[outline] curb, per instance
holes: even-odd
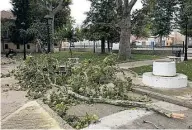
[[[192,109],[192,103],[188,101],[184,101],[184,100],[173,97],[158,93],[152,91],[146,90],[139,88],[132,88],[133,92],[144,95],[146,95],[152,98],[160,100],[171,103],[181,106],[186,107]]]
[[[34,101],[30,101],[26,103],[14,112],[12,113],[8,116],[2,120],[1,121],[1,129],[3,124],[4,129],[10,129],[10,128],[12,129],[16,127],[21,128],[23,122],[22,123],[18,123],[20,119],[18,118],[15,120],[11,120],[13,121],[9,122],[10,119],[14,119],[14,117],[20,115],[19,112],[28,108],[30,108],[34,106],[38,107],[38,109],[40,109],[44,111],[43,113],[45,112],[49,119],[47,120],[50,121],[50,119],[54,122],[57,128],[58,129],[67,130],[65,129],[69,130],[67,129],[76,130],[73,128],[59,116],[47,105],[42,102],[43,101],[37,100],[32,100]],[[30,121],[27,119],[28,120],[28,124],[34,124],[32,123],[37,124],[32,121]],[[28,129],[28,126],[26,126],[26,128],[24,126],[24,130],[25,129]],[[24,117],[28,115],[26,112],[24,115]],[[16,122],[16,124],[15,126],[13,122]],[[44,125],[42,127],[46,126],[46,124],[42,124]],[[29,126],[30,129],[32,127],[30,126]],[[38,126],[34,126],[35,128]],[[42,126],[38,127],[40,126],[37,127],[39,128]],[[38,114],[38,113],[39,112],[35,113]],[[12,124],[11,125],[11,126],[8,125]],[[22,128],[23,130],[23,126]]]
[[[65,121],[55,112],[46,104],[45,104],[40,100],[36,100],[37,103],[49,114],[52,118],[56,120],[56,121],[62,129],[67,129],[68,130],[68,129],[72,130],[76,130],[72,127]]]

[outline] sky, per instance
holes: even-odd
[[[90,2],[87,0],[72,0],[72,5],[70,5],[71,9],[71,16],[75,19],[76,23],[76,25],[81,25],[84,20],[85,20],[86,16],[84,13],[88,11],[89,11],[90,7]],[[11,0],[1,0],[0,5],[0,11],[5,10],[9,10],[13,7],[12,6],[10,3]],[[134,7],[133,6],[133,11],[134,9],[138,9],[142,8],[141,0],[138,0]]]

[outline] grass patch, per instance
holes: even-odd
[[[132,60],[134,61],[138,61],[141,60],[139,61],[144,60],[150,60],[159,59],[163,57],[158,55],[153,55],[139,54],[133,54],[133,56]]]
[[[176,64],[177,73],[182,73],[188,76],[188,79],[192,81],[192,60],[188,60],[190,61],[187,61],[179,63]],[[133,68],[130,69],[134,71],[138,74],[141,75],[146,72],[152,72],[152,67],[150,64],[149,66],[145,66]]]
[[[89,52],[77,52],[73,51],[72,53],[72,57],[75,58],[79,58],[80,62],[86,59],[91,59],[96,62],[99,62],[103,60],[106,56],[111,55],[109,54],[104,54]],[[152,60],[162,58],[161,56],[155,55],[150,55],[136,54],[132,54],[132,59],[125,61],[118,61],[119,63],[126,62],[137,61],[148,60]],[[63,62],[67,61],[71,56],[70,52],[68,51],[62,51],[60,52],[52,53],[53,57],[54,57],[60,61]],[[22,59],[23,58],[23,54],[21,53],[17,55],[16,59],[20,59],[20,58]],[[34,53],[31,55],[35,56],[39,56],[41,54],[39,53]]]

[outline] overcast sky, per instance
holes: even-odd
[[[70,6],[71,8],[71,15],[76,21],[76,25],[81,25],[81,24],[86,17],[86,15],[84,15],[84,11],[85,12],[89,11],[90,6],[90,2],[89,2],[86,0],[72,0],[73,2],[71,3],[74,3]],[[11,0],[1,0],[0,4],[0,8],[1,12],[3,10],[9,10],[13,7],[12,6],[10,3]],[[134,9],[138,9],[142,7],[141,0],[138,0],[138,1],[134,7]]]

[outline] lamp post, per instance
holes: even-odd
[[[50,31],[50,26],[52,21],[52,17],[50,15],[46,15],[44,18],[47,20],[47,24],[48,38],[48,48],[47,52],[49,53],[51,50],[51,44]]]
[[[24,59],[22,60],[26,60],[26,52],[25,39],[25,35],[24,37],[25,33],[23,36],[23,40],[24,52]],[[25,24],[24,22],[23,22],[21,23],[23,30],[24,32],[25,30],[24,28]]]
[[[187,55],[187,51],[188,47],[187,43],[188,39],[188,17],[186,17],[186,25],[185,30],[186,28],[185,32],[186,31],[185,44],[185,52],[184,61],[187,61],[188,60]]]

